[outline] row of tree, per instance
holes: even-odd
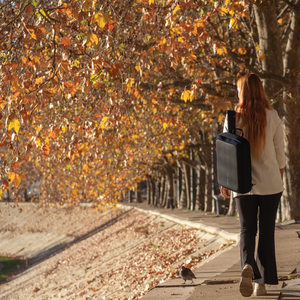
[[[300,218],[300,163],[298,157],[300,134],[299,83],[300,35],[300,0],[129,0],[48,0],[3,0],[0,4],[0,55],[1,163],[0,168],[3,190],[10,189],[13,194],[24,185],[41,178],[41,200],[46,201],[73,204],[80,201],[92,201],[100,207],[111,206],[121,198],[122,194],[146,178],[155,178],[156,174],[169,174],[180,163],[183,175],[186,167],[191,167],[198,173],[205,172],[205,179],[209,182],[211,146],[214,131],[221,131],[225,111],[236,102],[236,79],[246,72],[256,73],[263,79],[266,90],[272,102],[284,120],[288,163],[285,175],[285,193],[282,199],[283,219]],[[207,189],[205,198],[210,199],[212,194]],[[211,200],[207,200],[205,209],[210,209]],[[195,158],[189,157],[192,149]]]

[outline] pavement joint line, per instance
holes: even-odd
[[[117,204],[118,207],[128,208],[132,208],[142,212],[162,217],[168,220],[179,224],[184,225],[201,230],[207,232],[211,234],[220,236],[226,240],[231,241],[235,241],[233,242],[238,243],[240,239],[240,235],[236,234],[230,233],[222,229],[200,223],[196,223],[189,221],[184,220],[161,213],[150,210],[146,210],[136,207],[132,205]]]

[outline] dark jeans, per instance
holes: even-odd
[[[281,197],[281,193],[270,195],[245,195],[236,197],[236,202],[239,214],[241,229],[240,248],[241,264],[243,269],[245,264],[249,264],[252,266],[254,273],[254,279],[259,283],[274,284],[278,284],[275,250],[274,232],[275,230],[275,222],[278,205]],[[256,257],[255,256],[255,243],[257,231],[257,223],[259,220],[259,234]]]

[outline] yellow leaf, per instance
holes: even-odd
[[[178,27],[172,27],[171,29],[171,33],[174,34],[181,34],[181,27],[177,26]]]
[[[88,47],[92,46],[95,42],[96,46],[98,43],[98,39],[97,35],[96,35],[92,33],[88,33],[87,36],[87,45]]]
[[[225,51],[221,48],[218,48],[217,50],[217,54],[222,55],[224,52]]]
[[[35,83],[39,85],[40,84],[43,82],[43,78],[45,77],[41,76],[43,77],[36,78]]]
[[[238,23],[237,19],[233,18],[230,20],[230,24],[229,27],[235,29],[239,28],[238,27]]]
[[[13,127],[17,135],[19,133],[20,123],[18,120],[19,119],[13,119],[11,120],[10,121],[8,125],[8,130],[12,129]]]
[[[135,81],[134,78],[128,78],[126,81],[127,85],[126,83],[128,89],[132,89],[131,88]]]
[[[177,3],[177,5],[174,10],[173,9],[172,15],[176,14],[177,11],[180,10],[180,7]]]
[[[134,139],[138,139],[140,137],[137,135],[132,135],[133,140]]]
[[[89,168],[87,164],[83,164],[83,168],[82,166],[83,171],[88,172],[89,172]]]
[[[260,49],[260,45],[258,45],[255,47],[258,52]]]
[[[141,70],[140,66],[135,66],[135,69],[139,72]]]
[[[165,131],[168,126],[169,126],[168,123],[164,122],[166,123],[163,123],[163,127]]]
[[[240,55],[245,55],[247,51],[245,48],[239,48],[238,51],[238,53],[242,54]]]
[[[153,110],[153,114],[155,115],[157,111],[157,109],[155,108],[151,109]]]
[[[264,54],[260,54],[258,57],[258,59],[262,62],[266,57],[266,55]]]
[[[21,176],[19,174],[15,173],[15,184],[16,188],[18,188],[21,182]]]
[[[191,91],[190,90],[186,90],[182,93],[181,98],[182,101],[183,99],[186,103],[189,99],[190,100],[191,95]]]
[[[100,125],[100,126],[102,129],[106,129],[107,127],[107,123],[108,117],[103,117],[102,121]]]
[[[155,0],[149,0],[149,5],[156,3],[155,2]]]
[[[40,148],[42,145],[42,144],[39,138],[38,137],[35,141],[35,142]]]
[[[92,20],[92,23],[98,23],[99,27],[102,29],[104,28],[106,24],[110,22],[110,20],[109,16],[106,15],[102,13],[99,13],[95,14]]]
[[[197,56],[192,53],[190,54],[186,57],[186,59],[188,62],[192,62],[197,61]]]

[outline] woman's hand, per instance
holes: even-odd
[[[221,187],[221,192],[222,196],[226,198],[230,198],[230,190],[224,187]]]

